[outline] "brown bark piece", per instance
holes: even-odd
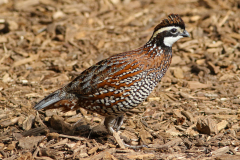
[[[117,150],[114,148],[110,148],[112,149],[108,149],[104,151],[99,153],[99,154],[91,156],[88,158],[82,159],[85,160],[97,160],[101,159],[107,154],[112,154]]]
[[[229,146],[225,146],[227,147],[223,147],[216,150],[212,152],[211,151],[211,155],[215,157],[220,156],[224,154],[229,151]]]
[[[159,149],[169,149],[169,148],[174,146],[177,145],[182,142],[182,139],[180,138],[175,138],[177,139],[173,139],[172,141],[167,142],[167,143],[162,145],[156,144],[152,144],[148,145],[149,147]]]
[[[197,122],[196,126],[198,131],[201,133],[210,135],[210,134],[214,133],[212,134],[216,134],[218,133],[218,129],[217,124],[212,118],[208,117],[202,117],[198,119]]]
[[[36,147],[39,142],[45,138],[45,136],[38,136],[34,137],[24,137],[19,140],[19,142],[18,146],[22,148],[23,149],[31,150],[35,148],[33,147]]]
[[[187,82],[188,84],[189,89],[194,89],[207,88],[211,86],[210,84],[205,84],[195,81],[189,81]]]
[[[114,131],[113,134],[113,135],[117,142],[120,147],[120,148],[125,149],[125,147],[123,141],[120,137],[118,133]]]
[[[131,154],[126,156],[127,158],[132,159],[150,159],[155,157],[156,156],[152,153],[140,154],[134,153],[133,155]]]
[[[148,144],[151,143],[152,135],[151,137],[150,133],[145,130],[143,130],[139,132],[139,137],[140,135],[141,139],[146,146]]]

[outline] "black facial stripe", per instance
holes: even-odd
[[[163,42],[164,38],[167,37],[175,37],[179,36],[179,32],[178,32],[174,34],[173,34],[169,31],[165,31],[160,33],[154,38],[154,42],[155,40],[158,47],[159,46],[166,47]]]
[[[170,32],[172,31],[163,31],[166,32],[164,36],[165,37],[177,37],[179,34],[179,32],[173,33]]]

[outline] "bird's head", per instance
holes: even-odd
[[[178,14],[170,14],[167,19],[162,20],[160,24],[158,24],[155,28],[152,36],[150,40],[148,41],[151,43],[155,43],[159,46],[172,47],[173,44],[178,40],[184,37],[190,37],[190,34],[185,30],[185,26],[184,22]]]

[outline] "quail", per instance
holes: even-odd
[[[136,107],[146,99],[164,75],[169,67],[172,59],[172,45],[178,40],[184,37],[190,37],[189,33],[185,30],[185,26],[184,22],[178,14],[170,14],[167,18],[162,20],[155,28],[150,40],[143,46],[137,49],[114,55],[97,63],[84,71],[71,82],[63,87],[50,94],[34,106],[35,110],[48,109],[53,109],[60,108],[64,111],[75,110],[81,107],[85,109],[99,114],[105,116],[104,125],[112,135],[114,131],[118,131],[123,122],[124,113]],[[124,143],[125,146],[129,147],[129,144]]]

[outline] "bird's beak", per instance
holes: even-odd
[[[190,35],[185,29],[181,35],[184,37],[190,37]]]

